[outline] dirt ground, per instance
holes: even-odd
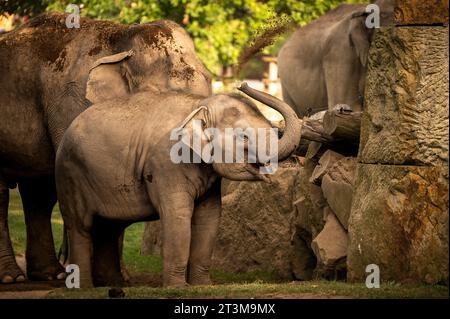
[[[179,288],[159,289],[162,285],[162,274],[146,272],[131,272],[129,282],[126,286],[132,289],[125,288],[126,298],[187,298],[191,299],[202,298],[214,298],[239,299],[244,298],[261,299],[337,299],[360,298],[448,298],[448,287],[442,286],[426,286],[403,285],[396,283],[385,283],[381,289],[368,289],[364,285],[341,282],[319,281],[303,282],[297,281],[278,283],[252,282],[232,283],[217,282],[212,286],[200,286]],[[0,284],[0,299],[20,299],[61,298],[107,298],[111,291],[104,288],[89,290],[74,290],[60,289],[65,287],[65,280],[51,282],[43,281],[29,281],[13,284]],[[26,268],[23,256],[19,256],[17,260],[19,265],[22,269]]]
[[[59,281],[26,281],[22,283],[8,284],[0,284],[0,299],[19,299],[40,298],[44,298],[48,293],[57,288],[61,288],[65,287],[65,280]],[[160,274],[144,273],[132,273],[130,276],[130,280],[127,286],[132,287],[143,286],[154,287],[158,287],[162,286],[162,278]],[[20,268],[25,272],[26,265],[24,256],[17,256],[16,260]]]
[[[39,298],[43,298],[50,292],[55,289],[65,287],[65,280],[55,281],[51,282],[45,281],[27,281],[22,283],[8,284],[0,285],[0,299],[20,299]],[[127,286],[130,287],[144,286],[153,287],[160,287],[162,283],[161,276],[157,274],[143,273],[132,273],[130,281]]]

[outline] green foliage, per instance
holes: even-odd
[[[284,15],[300,25],[305,24],[318,17],[343,2],[359,2],[357,0],[233,0],[78,0],[46,0],[37,3],[41,5],[37,9],[45,7],[49,10],[64,11],[67,5],[71,3],[82,4],[81,12],[83,16],[99,19],[106,19],[124,23],[141,23],[161,19],[170,19],[185,27],[194,40],[199,55],[204,64],[216,75],[221,66],[235,65],[243,49],[257,34],[267,26],[267,22],[279,19]],[[283,41],[278,41],[273,47],[263,51],[267,53],[276,54]],[[22,1],[9,1],[22,3],[21,10],[29,6],[37,6],[35,0]],[[13,5],[10,9],[15,9]]]
[[[42,12],[49,5],[50,1],[48,0],[39,1],[31,0],[0,0],[0,14],[4,13],[8,13],[10,14],[15,13],[21,15],[25,15]]]

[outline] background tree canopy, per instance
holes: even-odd
[[[67,5],[71,3],[81,5],[81,15],[97,19],[105,19],[123,23],[139,23],[162,19],[170,19],[182,25],[193,38],[200,57],[213,74],[217,74],[219,69],[223,66],[234,65],[238,62],[238,58],[244,47],[266,26],[269,21],[276,21],[280,19],[290,19],[299,25],[303,25],[320,16],[329,10],[342,3],[350,3],[359,2],[355,0],[211,0],[45,0],[41,1],[31,0],[0,0],[2,11],[21,15],[34,14],[48,10],[65,11]],[[265,49],[265,53],[275,54],[286,36],[285,34],[271,47]]]

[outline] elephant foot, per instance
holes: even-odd
[[[123,277],[120,273],[114,275],[100,276],[99,275],[95,276],[93,281],[95,287],[122,287],[125,285],[125,281]]]
[[[185,276],[169,276],[171,275],[165,276],[163,274],[163,287],[166,288],[177,288],[184,287],[188,286],[188,285],[185,279]]]
[[[209,271],[202,271],[200,272],[190,272],[188,275],[188,284],[193,285],[212,285],[211,279],[210,278]]]
[[[205,266],[201,263],[197,261],[198,262],[192,262],[188,265],[187,280],[190,285],[211,285],[212,283],[210,278],[209,267],[210,266]]]
[[[26,278],[24,274],[18,266],[13,257],[12,260],[4,263],[0,259],[0,283],[3,284],[7,284],[23,282],[27,279]]]
[[[43,267],[39,267],[27,264],[27,275],[30,280],[41,281],[45,281],[62,280],[66,278],[67,274],[64,268],[58,263],[54,263],[56,264],[48,265]]]
[[[212,282],[209,276],[207,276],[203,278],[193,278],[188,280],[188,283],[191,285],[212,285]]]

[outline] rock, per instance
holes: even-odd
[[[317,164],[318,158],[313,156],[305,160],[305,164],[296,177],[293,188],[294,208],[290,223],[295,255],[292,272],[295,278],[299,280],[312,280],[316,264],[316,258],[311,248],[311,241],[324,227],[323,210],[327,205],[326,201],[319,186],[310,183],[309,179],[314,168]],[[312,143],[307,151],[310,152]]]
[[[300,236],[296,235],[292,239],[292,243],[294,252],[297,258],[292,258],[291,266],[292,268],[292,273],[295,279],[300,280],[311,280],[314,275],[314,271],[316,267],[316,258],[310,246],[311,240],[307,241]]]
[[[448,283],[449,265],[448,243],[449,237],[448,174],[448,166],[434,167],[358,164],[353,201],[352,211],[349,223],[348,280],[353,281],[362,281],[366,279],[365,267],[370,264],[377,264],[380,268],[380,274],[383,281],[393,280],[398,281],[421,282],[430,284],[443,283]]]
[[[351,211],[355,173],[356,169],[357,159],[353,157],[347,157],[337,161],[331,168],[329,168],[322,180],[322,184],[321,186],[323,194],[326,199],[328,204],[342,225],[347,231],[348,227],[348,221]]]
[[[344,156],[331,150],[327,150],[320,158],[319,160],[319,164],[315,167],[309,180],[312,183],[319,185],[321,184],[322,178],[333,165],[336,162],[342,158]]]
[[[422,0],[396,0],[394,11],[394,23],[397,25],[428,25],[448,23],[449,21],[449,0],[444,0],[424,1]]]
[[[160,221],[158,220],[156,221],[146,222],[145,225],[143,239],[142,241],[141,254],[146,255],[161,255],[161,251],[160,228]]]
[[[327,273],[335,270],[337,265],[341,264],[345,264],[345,260],[347,255],[348,238],[347,233],[337,219],[333,212],[329,212],[326,217],[326,222],[322,231],[314,239],[311,244],[312,249],[317,257],[317,263],[318,271]]]
[[[260,182],[241,182],[222,180],[222,214],[218,237],[213,256],[213,268],[222,270],[235,272],[262,271],[275,272],[286,278],[292,278],[292,264],[297,263],[294,248],[291,242],[291,227],[290,223],[293,210],[293,200],[292,195],[294,183],[301,167],[294,165],[290,167],[279,167],[277,171],[272,177],[272,184]]]
[[[376,29],[370,49],[365,91],[365,108],[362,120],[359,156],[360,162],[405,165],[448,165],[448,153],[449,99],[448,92],[449,82],[448,27],[430,26],[392,27]]]

